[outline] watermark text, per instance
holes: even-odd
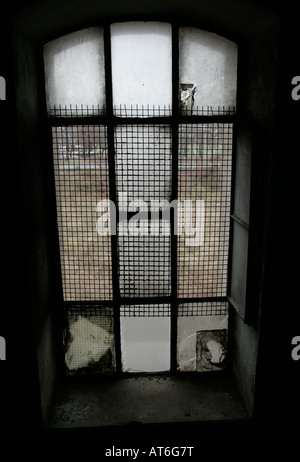
[[[296,101],[300,100],[300,76],[295,76],[294,78],[293,76],[292,82],[293,88],[291,94],[293,100]]]
[[[172,233],[176,235],[185,237],[185,244],[188,246],[198,246],[202,245],[204,240],[205,220],[205,200],[189,200],[180,201],[175,199],[169,203],[167,200],[157,200],[153,199],[149,201],[137,198],[129,201],[126,193],[119,194],[118,223],[118,230],[117,228],[117,211],[115,203],[110,200],[102,200],[98,202],[96,210],[101,214],[97,220],[96,227],[97,232],[99,236],[112,235],[116,235],[118,231],[118,236],[168,236]]]
[[[0,76],[0,100],[6,100],[6,82],[4,78],[5,77]]]
[[[0,336],[0,360],[6,360],[6,342],[4,338],[5,337]]]
[[[296,361],[300,360],[300,336],[296,336],[292,339],[291,343],[293,347],[291,353],[292,358],[295,362]]]

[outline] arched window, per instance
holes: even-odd
[[[47,44],[44,49],[48,117],[52,128],[53,150],[62,281],[66,324],[64,339],[66,371],[70,374],[85,372],[147,372],[220,370],[225,367],[228,317],[228,268],[230,260],[230,220],[232,193],[232,168],[237,76],[237,45],[223,37],[192,27],[180,27],[168,23],[136,21],[85,29],[59,38]]]

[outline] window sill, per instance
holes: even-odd
[[[159,375],[110,377],[68,377],[61,387],[55,400],[49,422],[49,429],[66,429],[101,428],[115,426],[125,426],[131,424],[174,424],[225,421],[237,421],[249,419],[249,415],[235,387],[232,379],[228,373],[223,371],[211,373],[170,375]]]

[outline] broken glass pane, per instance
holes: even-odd
[[[224,367],[226,355],[226,334],[228,326],[228,302],[197,302],[189,303],[179,304],[178,310],[177,335],[177,358],[178,370],[182,372],[191,371],[219,370]]]
[[[67,328],[65,334],[65,361],[68,373],[79,373],[110,372],[114,371],[115,365],[114,336],[114,332],[113,313],[111,308],[105,307],[97,309],[83,308],[76,310],[70,310],[67,316]]]
[[[55,115],[54,107],[65,106],[74,108],[77,106],[94,106],[99,113],[103,113],[105,101],[104,47],[103,32],[102,28],[88,28],[64,36],[46,44],[44,48],[44,54],[46,85],[47,106],[49,115]]]
[[[125,306],[121,306],[121,335],[122,357],[122,370],[125,372],[161,372],[170,370],[170,316],[169,318],[170,309],[169,305],[143,305]]]
[[[128,22],[126,23],[116,23],[111,26],[112,75],[113,91],[113,101],[116,115],[123,116],[139,116],[170,115],[170,109],[172,101],[172,89],[171,78],[172,60],[171,37],[171,25],[166,23],[150,22]]]
[[[197,351],[197,372],[216,371],[220,371],[225,367],[227,338],[227,329],[216,329],[214,330],[206,330],[198,331],[197,334],[196,353]]]
[[[235,43],[217,35],[209,32],[190,27],[181,27],[179,30],[179,99],[181,111],[184,115],[198,114],[209,115],[226,113],[231,108],[236,106],[237,59],[237,46]]]

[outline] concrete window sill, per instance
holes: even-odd
[[[49,422],[49,429],[100,428],[115,426],[125,426],[132,423],[147,424],[191,423],[225,421],[236,421],[249,419],[249,415],[235,387],[232,379],[226,371],[209,373],[193,374],[182,374],[174,376],[161,375],[109,377],[71,377],[67,378],[60,388],[55,400]]]

